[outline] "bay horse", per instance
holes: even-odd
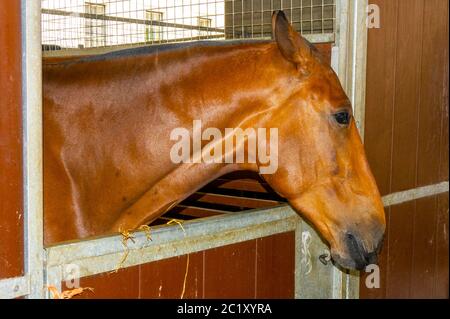
[[[272,14],[273,40],[219,42],[211,41],[130,49],[94,56],[44,62],[43,76],[44,132],[44,172],[45,244],[53,243],[136,228],[153,220],[206,184],[224,174],[239,170],[259,171],[260,163],[172,163],[169,154],[174,142],[168,137],[174,128],[191,128],[193,120],[201,120],[205,126],[218,128],[222,133],[225,128],[278,128],[278,168],[273,174],[262,174],[263,179],[279,194],[288,200],[293,209],[313,224],[330,246],[333,260],[342,267],[361,269],[375,261],[385,229],[384,209],[374,178],[371,173],[353,117],[351,105],[336,75],[314,47],[293,29],[282,11]],[[236,145],[234,152],[243,146]]]

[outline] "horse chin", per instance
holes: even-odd
[[[365,263],[359,260],[354,260],[353,258],[347,257],[342,257],[342,255],[338,253],[332,251],[331,254],[332,260],[335,265],[342,268],[352,270],[358,270],[360,271],[365,269],[366,265]]]

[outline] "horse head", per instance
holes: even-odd
[[[345,268],[363,269],[366,265],[375,263],[385,230],[385,220],[383,204],[380,195],[366,159],[364,149],[353,117],[351,104],[342,87],[337,76],[328,64],[324,62],[314,48],[290,25],[283,12],[279,11],[273,14],[273,27],[274,37],[280,52],[279,58],[287,61],[290,65],[291,82],[295,87],[285,99],[279,101],[280,105],[268,125],[278,127],[279,140],[278,145],[278,168],[274,174],[262,174],[263,178],[282,196],[288,199],[291,206],[313,224],[323,237],[330,243],[332,259]]]

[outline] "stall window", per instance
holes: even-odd
[[[151,42],[158,41],[162,40],[162,31],[163,33],[162,27],[158,25],[154,25],[150,24],[151,25],[146,25],[145,34],[145,41],[147,42]],[[163,13],[161,12],[156,11],[146,10],[145,14],[146,20],[151,22],[152,23],[156,21],[157,22],[162,21],[163,17]]]
[[[85,18],[85,47],[98,47],[106,45],[106,20],[101,17],[105,15],[106,10],[106,6],[102,4],[89,3],[85,3],[85,13],[96,16],[93,18]]]

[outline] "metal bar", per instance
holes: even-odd
[[[303,34],[302,36],[312,43],[331,43],[335,42],[335,34],[333,33],[326,33],[322,34]]]
[[[68,49],[60,50],[44,51],[43,54],[44,57],[55,57],[64,56],[83,55],[100,54],[110,52],[115,50],[119,50],[134,47],[145,46],[150,44],[142,42],[141,43],[125,44],[115,45],[111,46],[76,49]],[[310,42],[313,43],[333,43],[335,40],[335,34],[329,33],[331,34],[306,34],[302,36]],[[218,35],[200,36],[191,38],[187,38],[166,40],[155,41],[151,44],[157,44],[172,43],[188,41],[195,40],[209,40],[214,41],[214,39],[212,38],[223,39],[224,35]],[[261,40],[270,40],[270,37],[262,37]]]
[[[203,236],[225,232],[260,224],[277,221],[297,216],[293,210],[286,204],[277,207],[266,209],[257,209],[235,214],[208,217],[204,219],[188,221],[183,224],[183,230],[179,225],[169,226],[156,226],[151,229],[152,241],[148,243],[145,231],[140,231],[135,233],[134,243],[129,241],[129,250],[138,249],[149,246],[161,245],[193,237]],[[123,252],[124,248],[122,244],[122,237],[120,234],[112,236],[52,246],[47,248],[47,267],[69,263],[75,260]]]
[[[335,45],[332,49],[332,65],[337,73],[345,91],[351,99],[355,115],[356,122],[362,138],[364,133],[362,123],[364,123],[365,109],[365,82],[366,73],[365,60],[367,48],[367,31],[365,27],[365,21],[361,20],[365,12],[364,2],[368,0],[357,0],[353,1],[347,0],[336,0],[336,40]],[[345,273],[335,268],[333,275],[334,287],[333,298],[359,298],[359,272],[353,272]]]
[[[147,240],[145,232],[137,232],[133,242],[128,242],[128,249],[123,248],[121,236],[116,236],[83,242],[58,246],[47,248],[48,259],[47,268],[47,273],[55,273],[59,267],[69,264],[78,265],[80,277],[92,275],[116,270],[123,256],[127,253],[127,257],[121,266],[127,267],[191,253],[222,246],[295,230],[299,218],[290,207],[285,205],[280,207],[236,215],[231,215],[219,217],[210,217],[200,222],[196,221],[183,223],[183,228],[178,225],[156,229],[151,232],[152,241]]]
[[[368,0],[356,0],[352,1],[346,0],[338,0],[339,28],[339,53],[340,57],[339,72],[343,80],[344,88],[352,103],[353,107],[356,124],[362,140],[364,141],[365,106],[366,88],[367,39],[366,14],[366,9],[368,4]],[[355,271],[351,271],[347,273],[341,272],[341,279],[342,285],[341,298],[359,298],[359,273]]]
[[[335,294],[335,291],[340,291],[343,289],[341,276],[338,268],[334,267],[332,263],[328,263],[324,266],[317,257],[325,253],[329,254],[329,250],[327,246],[313,228],[306,223],[302,221],[297,224],[296,233],[295,282],[295,298],[300,299],[319,299],[342,298],[342,294]]]
[[[337,73],[340,80],[345,90],[348,85],[347,82],[347,73],[348,69],[347,66],[349,58],[348,53],[349,47],[348,49],[349,25],[348,27],[349,14],[348,9],[350,0],[337,0],[336,5],[336,39],[335,46],[337,46],[339,50],[338,59],[338,69]]]
[[[302,239],[302,233],[301,220],[298,220],[296,225],[295,234],[295,266],[294,281],[295,279],[294,288],[294,295],[296,299],[300,299],[302,292],[302,284],[303,280],[302,275]]]
[[[126,259],[121,263],[120,262],[123,258],[125,251],[118,252],[110,255],[106,255],[87,258],[71,262],[79,267],[79,271],[80,277],[88,276],[115,270],[119,267],[128,267],[183,255],[232,244],[281,233],[294,230],[294,218],[290,219],[256,225],[222,233],[213,233],[207,236],[193,237],[186,237],[185,239],[162,245],[151,245],[138,249],[131,249],[127,255]]]
[[[25,272],[29,275],[30,285],[30,291],[29,298],[43,298],[43,277],[44,261],[43,238],[43,179],[42,156],[42,89],[41,22],[41,1],[30,1],[22,0],[22,42],[23,52],[22,67],[23,77],[22,90],[23,98],[24,162],[24,199],[25,225],[24,229],[25,243]]]
[[[63,283],[62,267],[60,266],[59,266],[51,268],[47,268],[45,272],[45,281],[46,285],[45,298],[50,299],[52,298],[50,291],[47,287],[52,286],[60,293],[62,292],[62,281]]]
[[[183,29],[188,30],[194,30],[214,32],[218,32],[223,33],[225,29],[217,28],[207,27],[195,25],[190,25],[175,23],[170,23],[162,21],[154,20],[149,20],[130,18],[121,17],[117,16],[101,15],[87,13],[75,12],[53,9],[46,9],[42,9],[42,14],[56,15],[73,17],[77,17],[89,19],[109,21],[128,23],[135,24],[139,24],[153,26],[167,27]]]
[[[210,208],[198,207],[200,206],[186,205],[180,204],[175,207],[188,208],[195,209],[199,209],[213,213],[222,214],[234,214],[237,212],[222,210]],[[182,212],[179,213],[182,214]]]
[[[28,276],[21,276],[23,277],[18,277],[0,280],[0,299],[11,299],[19,297],[24,296],[30,293],[30,281]]]
[[[353,32],[352,39],[353,43],[352,48],[352,82],[351,98],[354,108],[354,114],[361,138],[364,142],[365,116],[366,79],[367,57],[367,42],[368,32],[366,24],[366,19],[367,15],[366,10],[368,6],[368,0],[355,0],[353,3]]]
[[[332,48],[331,65],[334,70],[338,76],[342,84],[346,83],[345,82],[346,74],[346,69],[342,63],[341,58],[346,55],[345,47],[347,38],[347,28],[343,28],[342,22],[345,26],[345,23],[348,18],[347,5],[347,0],[337,0],[336,7],[336,17],[335,28],[336,37],[335,44]],[[342,298],[342,288],[345,275],[340,269],[336,268],[332,272],[333,291],[331,292],[333,298]]]
[[[360,272],[359,271],[351,270],[346,276],[346,280],[344,284],[342,296],[342,298],[349,299],[358,299],[359,297]]]
[[[314,43],[333,43],[335,40],[335,34],[333,33],[326,33],[322,34],[302,34],[302,37],[306,38],[309,42]],[[273,38],[269,37],[258,37],[258,39],[265,40],[270,40]]]
[[[53,49],[42,53],[44,57],[78,56],[84,55],[88,55],[101,54],[113,51],[140,47],[153,45],[174,43],[181,42],[193,41],[198,40],[206,40],[223,39],[224,35],[223,34],[219,35],[199,36],[189,38],[181,38],[175,39],[154,41],[150,44],[145,42],[137,42],[124,44],[114,45],[108,45],[99,47],[83,48],[67,48]]]
[[[368,0],[356,0],[352,1],[346,0],[337,0],[337,32],[338,34],[336,44],[339,48],[339,77],[344,89],[349,97],[354,109],[354,115],[362,140],[364,139],[365,101],[366,79],[367,45],[366,10],[368,4]]]
[[[449,192],[449,182],[445,181],[437,184],[420,187],[404,191],[398,192],[383,196],[383,203],[385,207],[390,206],[397,205],[406,202],[422,198],[440,194],[447,192]]]

